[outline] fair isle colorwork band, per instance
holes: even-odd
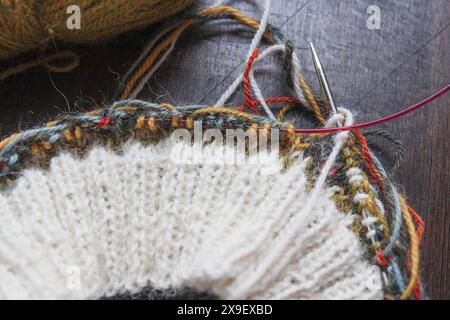
[[[0,294],[7,298],[98,298],[138,294],[149,287],[156,292],[182,292],[187,288],[221,298],[250,299],[335,299],[420,298],[423,294],[419,279],[419,246],[423,231],[423,222],[396,189],[382,165],[371,151],[363,134],[358,131],[321,134],[297,134],[293,124],[283,120],[286,113],[295,107],[311,111],[320,126],[333,127],[338,122],[350,127],[353,123],[352,113],[342,107],[333,117],[325,104],[319,101],[301,75],[299,62],[291,44],[272,25],[266,29],[271,1],[266,1],[264,17],[260,23],[227,6],[217,6],[201,10],[200,15],[171,27],[151,43],[123,80],[123,99],[106,108],[75,115],[66,115],[43,126],[11,135],[0,143],[1,215],[1,275]],[[258,30],[249,52],[246,68],[214,106],[155,104],[137,99],[142,86],[162,63],[182,33],[191,25],[222,17],[230,17]],[[173,130],[182,128],[192,131],[197,123],[203,129],[241,129],[270,136],[276,129],[280,129],[280,156],[264,155],[272,166],[282,169],[268,176],[260,163],[240,164],[177,163],[169,156],[175,148],[181,155],[195,152],[193,144],[185,143],[180,145],[168,138]],[[253,74],[254,64],[277,50],[284,53],[288,82],[296,97],[264,98]],[[239,108],[222,107],[242,81],[247,102]],[[224,147],[206,143],[206,160],[215,163],[224,157]],[[67,286],[67,269],[79,272],[79,286]],[[273,45],[261,53],[257,48],[262,37]],[[285,103],[275,119],[270,104]],[[246,113],[246,109],[256,112],[265,111],[268,116]]]
[[[294,129],[289,123],[272,125],[264,119],[246,114],[245,118],[239,118],[240,112],[217,114],[200,107],[175,107],[168,105],[161,106],[138,101],[125,101],[114,105],[111,109],[100,110],[50,123],[45,127],[24,132],[8,139],[2,143],[0,154],[2,161],[2,180],[6,183],[7,178],[13,178],[19,173],[21,168],[30,167],[31,163],[45,164],[50,157],[59,155],[61,150],[75,150],[88,152],[90,144],[105,141],[116,150],[120,142],[128,139],[150,141],[164,140],[164,132],[181,127],[192,128],[193,121],[201,120],[204,128],[247,128],[270,130],[274,126]],[[370,188],[368,194],[364,192],[370,183],[361,166],[364,160],[355,139],[350,139],[335,165],[335,172],[327,183],[340,186],[334,195],[320,196],[326,200],[329,196],[334,199],[338,208],[348,214],[352,209],[362,215],[355,217],[352,228],[363,242],[367,242],[366,255],[373,258],[372,263],[379,263],[379,245],[391,239],[386,237],[385,220],[384,214],[390,211],[391,203],[387,202],[386,210],[378,211],[383,206],[377,196],[376,188]],[[309,135],[299,136],[292,133],[282,134],[284,160],[284,164],[293,162],[289,157],[295,150],[304,153],[309,160],[305,174],[310,177],[307,182],[302,182],[295,176],[297,184],[310,186],[314,181],[314,177],[322,170],[321,165],[328,155],[333,137]],[[128,186],[124,186],[124,190],[118,190],[117,194],[129,193],[135,185],[133,179],[142,175],[138,174],[131,177]],[[396,264],[394,277],[403,274],[397,262],[399,256],[392,256],[391,262]],[[23,174],[7,188],[7,193],[17,189]],[[48,212],[48,208],[24,209],[24,212]],[[73,192],[62,196],[63,203],[77,193]],[[146,189],[145,197],[153,197],[154,191]],[[117,294],[123,291],[109,293],[107,290],[95,297],[111,294]],[[383,260],[381,266],[389,277],[390,274]],[[100,171],[117,165],[108,165],[104,163]],[[41,179],[29,178],[30,188],[34,181],[42,181]],[[100,168],[89,170],[89,175],[93,175]],[[251,190],[257,190],[262,182],[258,182]],[[290,187],[287,185],[280,190],[287,193]],[[78,160],[72,159],[69,167],[73,167]],[[347,170],[343,177],[336,170]],[[143,166],[130,163],[130,168]],[[141,212],[151,214],[151,210],[147,211],[141,208]],[[103,179],[105,187],[112,185]],[[50,165],[50,172],[55,161],[54,157]],[[155,176],[152,180],[159,181],[161,177]],[[7,208],[9,201],[5,201],[3,208]],[[219,192],[216,197],[220,198],[224,192]],[[49,187],[41,186],[37,190],[42,190]],[[30,199],[30,204],[40,203]],[[122,208],[128,208],[128,204],[122,204]],[[61,190],[56,186],[50,190]],[[102,201],[111,197],[100,197]],[[207,184],[209,191],[213,185]],[[68,173],[69,178],[75,174]],[[236,200],[241,196],[235,194]],[[230,210],[228,214],[232,214],[234,210]],[[129,167],[123,163],[123,168]],[[391,290],[396,288],[384,287]],[[303,206],[303,202],[296,204]],[[11,224],[5,222],[4,226]],[[61,176],[62,172],[56,175]]]

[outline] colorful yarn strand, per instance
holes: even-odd
[[[0,142],[0,177],[9,177],[21,169],[26,161],[52,151],[59,145],[79,143],[87,137],[137,135],[143,131],[153,135],[177,128],[192,129],[195,121],[200,121],[203,128],[214,128],[222,130],[229,128],[253,129],[262,128],[269,134],[272,129],[280,130],[287,141],[288,154],[292,150],[308,153],[314,160],[312,171],[318,174],[316,189],[330,179],[337,179],[336,185],[342,186],[343,198],[341,205],[351,207],[360,219],[356,229],[361,239],[367,246],[369,259],[378,264],[387,280],[386,297],[406,299],[412,297],[422,298],[419,275],[420,263],[420,240],[423,234],[423,222],[418,215],[397,192],[384,168],[370,149],[367,141],[360,129],[388,122],[425,106],[449,91],[449,85],[423,101],[394,115],[364,124],[352,125],[351,112],[339,107],[340,112],[327,119],[329,110],[319,102],[309,85],[299,73],[298,58],[280,32],[271,26],[266,29],[267,18],[260,23],[243,15],[236,9],[224,5],[211,8],[203,9],[198,16],[181,22],[163,34],[159,42],[154,43],[127,75],[122,100],[105,109],[98,109],[84,114],[64,116],[43,126],[13,135]],[[228,17],[245,24],[256,30],[272,46],[262,52],[259,48],[259,42],[254,40],[243,71],[219,101],[226,101],[242,81],[245,94],[245,103],[239,107],[187,105],[175,106],[168,104],[155,104],[128,97],[140,94],[140,83],[147,80],[147,76],[153,73],[182,34],[196,23],[209,19]],[[263,98],[253,74],[255,63],[270,54],[279,51],[285,54],[285,67],[296,96]],[[283,122],[284,116],[294,106],[302,107],[312,112],[321,127],[312,129],[298,129],[290,122]],[[259,106],[283,103],[278,120],[268,116],[259,116]],[[340,120],[347,123],[342,127],[335,127]],[[295,236],[295,223],[291,232]],[[312,204],[310,200],[305,210]],[[268,265],[274,261],[266,260]],[[246,113],[247,108],[253,113]]]

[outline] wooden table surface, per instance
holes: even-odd
[[[305,76],[317,89],[317,80],[308,47],[309,40],[314,42],[326,71],[337,102],[353,111],[358,122],[376,119],[400,110],[424,98],[450,82],[450,0],[343,0],[273,0],[270,22],[281,29],[295,44]],[[450,150],[450,95],[448,94],[425,109],[379,128],[390,132],[404,142],[407,151],[405,160],[395,177],[411,204],[424,217],[426,225],[422,249],[422,263],[425,286],[432,299],[450,299],[449,245],[450,211],[450,162],[448,154]],[[0,90],[2,115],[0,121],[0,135],[4,136],[18,129],[28,128],[61,112],[87,110],[99,104],[109,104],[117,86],[117,76],[126,71],[154,31],[150,28],[94,47],[71,49],[81,55],[81,66],[70,74],[50,74],[43,68],[36,68],[1,83]],[[212,22],[199,29],[195,29],[183,37],[173,55],[150,82],[141,98],[153,101],[165,101],[173,103],[213,103],[231,82],[242,67],[252,34],[245,28],[230,22],[224,23]],[[288,95],[280,59],[273,57],[258,66],[257,77],[266,96]],[[262,0],[246,1],[227,1],[254,18],[260,18]],[[374,3],[381,8],[381,30],[367,29],[367,8]],[[380,140],[377,152],[387,162],[392,161],[393,146]],[[233,101],[242,101],[242,94],[237,94]],[[58,50],[64,49],[64,44],[54,44]],[[7,68],[9,64],[3,63],[0,70]]]

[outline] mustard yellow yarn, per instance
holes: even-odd
[[[159,21],[181,11],[193,3],[193,0],[0,0],[0,59],[7,59],[19,54],[44,47],[53,39],[73,43],[91,43],[107,39],[130,30],[146,26]],[[67,8],[72,5],[78,5],[81,10],[81,30],[70,30],[67,26],[67,19],[71,16],[67,12]]]

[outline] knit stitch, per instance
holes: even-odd
[[[130,292],[137,293],[149,286],[160,290],[190,287],[226,298],[371,299],[383,297],[380,271],[363,260],[363,251],[360,242],[348,228],[353,218],[340,213],[331,199],[335,188],[320,189],[320,196],[308,213],[301,210],[310,195],[305,168],[309,159],[301,157],[288,170],[269,175],[262,170],[269,164],[279,167],[279,158],[266,155],[271,160],[263,164],[221,164],[224,149],[213,145],[205,147],[204,164],[182,164],[171,161],[171,153],[178,149],[176,157],[192,153],[192,145],[182,143],[176,146],[168,138],[157,144],[146,147],[134,142],[125,144],[119,154],[98,145],[83,159],[64,153],[52,159],[49,170],[31,169],[25,171],[10,190],[0,196],[2,211],[0,227],[0,298],[97,298]],[[305,224],[282,254],[287,259],[272,267],[257,284],[237,294],[236,289],[255,269],[289,228],[294,219],[303,219]],[[74,269],[80,277],[80,287],[74,289],[69,285]],[[278,211],[280,202],[286,204],[287,211]]]

